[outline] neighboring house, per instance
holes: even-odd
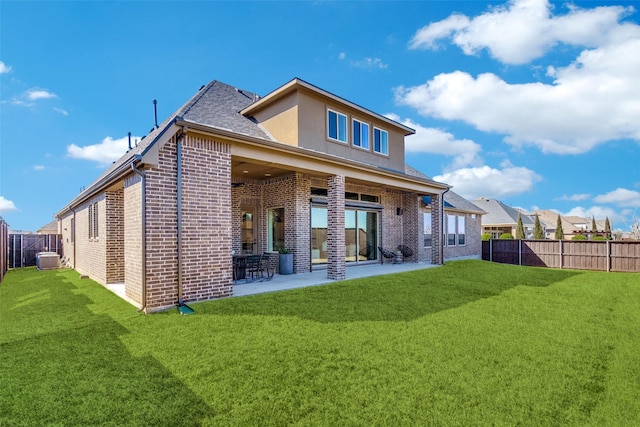
[[[58,234],[58,222],[57,220],[53,220],[53,221],[43,226],[36,231],[37,234]]]
[[[534,218],[511,207],[506,205],[495,199],[491,199],[482,197],[472,201],[475,206],[488,213],[482,217],[482,233],[490,233],[493,239],[498,239],[502,233],[510,233],[515,239],[516,235],[517,224],[519,215],[521,216],[525,233],[525,238],[533,238],[534,222]]]
[[[481,253],[482,215],[488,214],[472,203],[451,190],[443,195],[445,218],[443,225],[443,232],[444,260],[461,257],[478,257]],[[424,247],[431,247],[433,238],[431,229],[432,217],[432,196],[422,196],[423,205]],[[427,177],[417,170],[407,165],[406,174]]]
[[[596,220],[596,231],[592,232],[592,219],[573,216],[561,216],[561,220],[564,237],[564,240],[570,240],[576,235],[581,234],[586,236],[590,239],[594,235],[608,235],[605,231],[605,226],[606,220]],[[537,210],[530,213],[531,216],[538,215],[545,229],[545,239],[555,239],[555,235],[557,222],[558,213],[551,210]]]
[[[264,97],[215,81],[204,86],[185,104],[129,151],[56,215],[64,241],[64,258],[71,267],[102,284],[124,283],[126,295],[147,311],[162,309],[183,301],[197,301],[233,295],[232,253],[260,253],[286,247],[294,254],[294,273],[326,268],[328,278],[343,279],[348,266],[381,262],[378,247],[394,249],[402,243],[414,251],[414,260],[441,264],[446,257],[480,255],[480,242],[471,236],[479,233],[479,219],[483,210],[467,205],[445,185],[406,168],[404,138],[415,133],[412,129],[296,78]],[[443,246],[442,214],[447,214],[447,242]],[[452,206],[443,207],[443,196],[453,200]]]

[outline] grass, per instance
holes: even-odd
[[[91,280],[80,280],[74,271],[12,270],[0,286],[0,425],[395,425],[530,425],[621,426],[640,425],[640,351],[640,275],[531,268],[472,261],[456,261],[439,268],[350,281],[283,292],[192,304],[198,314],[182,317],[176,311],[150,315],[137,314],[134,308]]]

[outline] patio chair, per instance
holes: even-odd
[[[400,245],[396,248],[402,253],[404,259],[405,258],[409,258],[413,256],[414,254],[413,250],[407,246],[405,245]]]
[[[379,246],[378,248],[381,254],[381,264],[384,264],[384,260],[385,258],[394,260],[393,261],[394,264],[395,262],[395,254],[393,251],[387,250]]]
[[[261,261],[262,255],[248,255],[246,258],[246,270],[245,283],[247,282],[250,276],[253,281],[259,277],[262,278]]]
[[[271,280],[275,274],[276,266],[278,259],[278,254],[274,252],[270,253],[268,252],[263,254],[260,263],[259,268],[261,273],[261,277],[266,278],[266,280]]]

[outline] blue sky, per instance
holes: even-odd
[[[429,176],[454,186],[455,191],[471,200],[484,195],[527,210],[552,209],[564,214],[601,218],[609,217],[615,229],[627,230],[640,216],[640,7],[637,1],[608,1],[547,2],[543,0],[516,0],[509,2],[458,1],[387,2],[335,1],[297,2],[127,2],[62,2],[0,1],[0,214],[12,229],[36,231],[127,149],[127,131],[139,139],[153,127],[153,98],[158,100],[159,121],[169,116],[207,82],[217,80],[264,95],[296,77],[416,129],[417,133],[407,139],[407,162]]]

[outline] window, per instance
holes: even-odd
[[[90,204],[88,208],[88,214],[89,218],[88,223],[89,228],[88,232],[89,236],[89,239],[94,239],[99,237],[98,228],[98,202]]]
[[[71,235],[70,237],[71,243],[74,243],[75,237],[75,218],[71,218],[70,229],[71,227]]]
[[[424,213],[423,216],[424,223],[423,225],[424,247],[431,247],[432,245],[432,214],[430,213]]]
[[[447,219],[447,245],[450,246],[455,246],[456,244],[456,218],[458,218],[454,215],[446,215]]]
[[[331,139],[346,143],[347,141],[347,119],[346,115],[331,110],[327,110],[327,115],[328,138]]]
[[[463,216],[458,216],[457,232],[458,234],[458,245],[465,245],[466,243],[466,230],[465,217]]]
[[[88,205],[88,233],[89,239],[93,239],[93,204]]]
[[[381,154],[388,155],[388,132],[374,127],[374,151]]]
[[[285,248],[284,221],[284,208],[278,208],[274,209],[270,209],[268,212],[269,229],[268,230],[268,250],[273,251],[277,251],[281,248]]]
[[[369,126],[368,124],[355,119],[353,121],[353,135],[352,137],[353,145],[369,151]]]
[[[94,222],[94,238],[98,238],[99,236],[99,229],[98,224],[99,226],[98,215],[98,204],[97,201],[94,205],[94,214],[93,218]]]

